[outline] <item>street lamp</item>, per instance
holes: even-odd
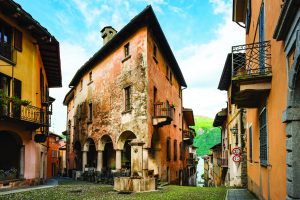
[[[230,130],[235,137],[236,138],[236,142],[235,143],[237,147],[238,143],[238,129],[237,124],[233,126],[234,127],[230,129]]]

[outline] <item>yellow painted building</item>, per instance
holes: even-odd
[[[61,72],[59,48],[59,42],[48,31],[35,20],[18,4],[11,0],[0,1],[0,158],[0,185],[9,180],[11,187],[18,186],[19,183],[25,180],[26,184],[37,184],[46,178],[46,162],[47,146],[38,143],[45,142],[48,132],[50,124],[50,118],[52,110],[52,103],[55,99],[49,96],[49,88],[57,87],[61,87]]]
[[[232,92],[232,97],[233,103],[240,107],[247,109],[246,138],[247,136],[247,161],[248,189],[254,193],[261,199],[300,199],[300,153],[299,146],[300,140],[299,136],[300,120],[299,110],[300,104],[299,70],[300,66],[300,0],[233,0],[233,20],[241,26],[245,26],[245,44],[234,46],[232,48],[232,75],[231,79],[232,83],[235,87]]]

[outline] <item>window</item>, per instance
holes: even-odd
[[[91,123],[93,116],[93,114],[92,103],[89,103],[89,120]]]
[[[12,60],[12,29],[9,25],[4,22],[0,21],[0,55],[9,60]]]
[[[157,55],[157,47],[154,43],[153,50],[153,55],[156,59]]]
[[[125,93],[125,111],[129,111],[131,108],[131,93],[130,95],[131,91],[131,87],[129,86],[124,89]]]
[[[10,96],[10,82],[11,78],[10,77],[5,75],[1,73],[0,74],[0,89],[5,95]]]
[[[22,32],[17,30],[16,28],[14,31],[14,48],[19,51],[21,52],[22,50]]]
[[[177,159],[177,140],[174,140],[174,161],[178,160]]]
[[[58,151],[56,150],[52,150],[51,154],[53,154],[50,156],[58,158]]]
[[[259,118],[260,137],[260,160],[262,165],[267,165],[268,160],[268,156],[267,135],[267,126],[266,111],[266,107],[264,107],[261,112]]]
[[[247,4],[246,17],[246,34],[250,33],[249,32],[251,20],[251,0],[248,0]]]
[[[265,38],[264,23],[264,4],[263,2],[260,10],[259,23],[259,42],[264,42]],[[260,72],[262,72],[263,73],[265,69],[265,60],[266,58],[265,49],[266,48],[262,47],[259,50],[259,64]]]
[[[169,67],[170,66],[166,65],[166,77],[169,81]]]
[[[80,83],[80,92],[82,90],[83,86],[83,80],[81,78]]]
[[[92,79],[92,70],[89,74],[89,80],[91,83]]]
[[[170,153],[170,149],[171,151],[170,147],[171,149],[170,142],[170,138],[167,138],[167,142],[166,145],[167,143],[166,148],[166,152],[167,150],[166,156],[166,160],[169,161],[170,161],[170,156],[171,158]]]
[[[130,47],[128,42],[124,47],[124,54],[125,58],[129,56],[130,51]]]
[[[183,144],[181,141],[179,147],[180,145],[179,149],[180,147],[180,160],[183,160],[184,155],[183,148]]]
[[[253,160],[253,155],[252,148],[253,150],[252,143],[252,124],[249,128],[249,159],[252,164]]]
[[[44,77],[42,71],[42,69],[40,69],[40,93],[41,101],[44,102],[45,102],[45,92],[44,81]]]

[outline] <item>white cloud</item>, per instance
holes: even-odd
[[[226,93],[218,91],[219,90],[213,90],[210,88],[205,88],[200,87],[196,88],[188,88],[185,90],[183,90],[183,97],[184,95],[183,101],[184,107],[188,108],[192,108],[193,110],[194,115],[199,115],[214,118],[217,112],[219,112],[222,108],[226,107]]]
[[[214,14],[222,14],[226,13],[231,12],[231,6],[232,1],[224,0],[209,0],[210,4],[211,2],[214,8]]]
[[[244,30],[231,21],[231,16],[230,7],[231,5],[221,0],[210,0],[214,7],[214,13],[222,13],[223,16],[216,28],[214,39],[206,43],[200,44],[196,44],[184,48],[177,52],[177,58],[187,82],[188,87],[184,93],[184,106],[193,108],[195,114],[214,117],[214,116],[222,107],[226,107],[226,95],[217,89],[219,81],[224,65],[227,54],[231,52],[231,46],[244,43]]]

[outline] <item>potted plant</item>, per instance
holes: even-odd
[[[176,108],[176,104],[172,103],[170,106],[170,107],[175,109]]]

